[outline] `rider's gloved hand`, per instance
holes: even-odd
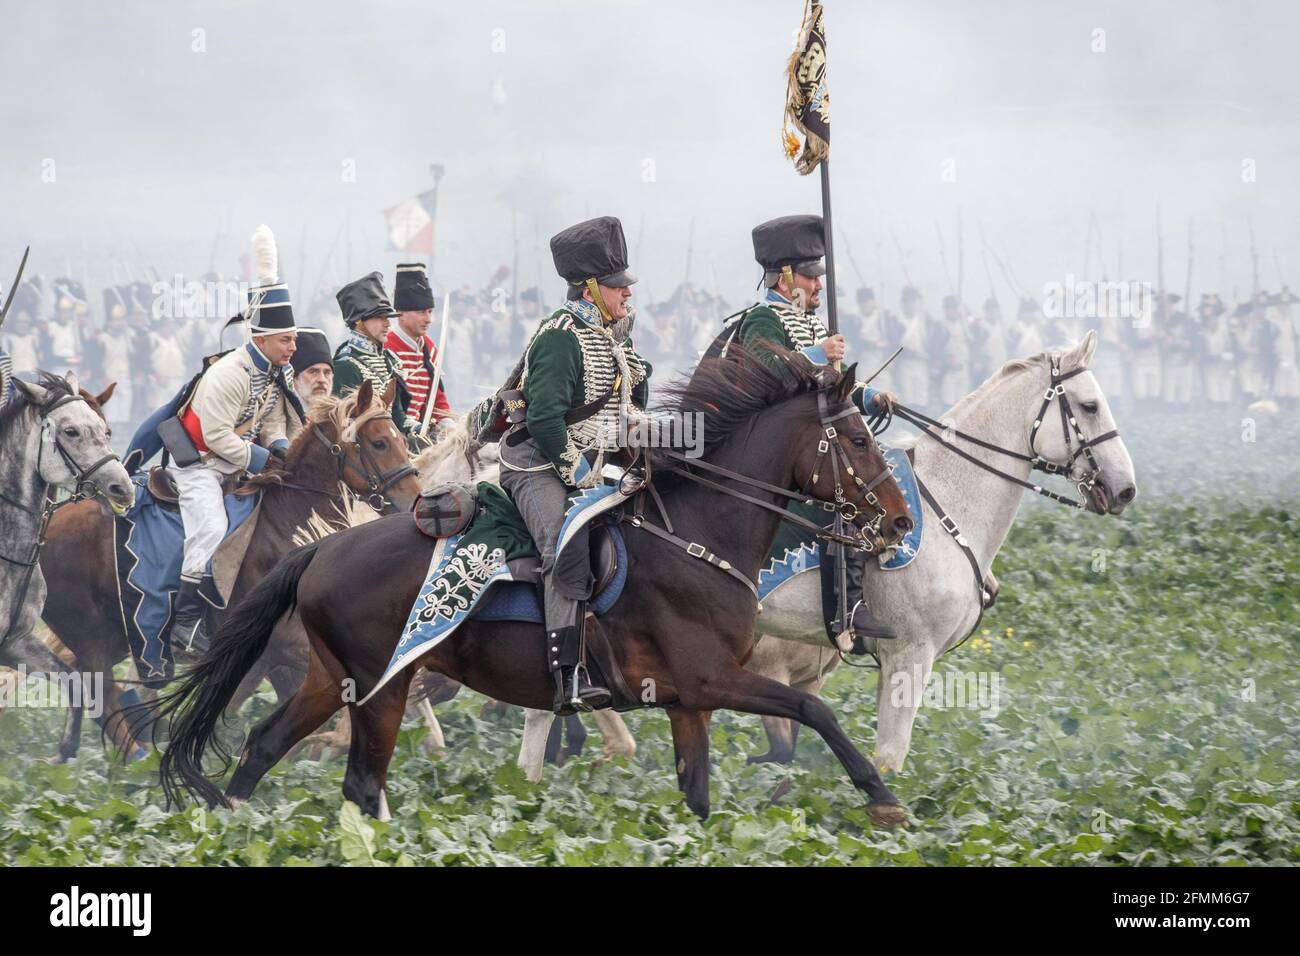
[[[270,457],[270,452],[268,449],[251,442],[250,447],[250,457],[247,471],[251,474],[259,474],[265,467]]]

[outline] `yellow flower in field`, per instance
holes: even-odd
[[[1022,642],[1022,646],[1026,648],[1032,648],[1034,644],[1030,641],[1026,640]]]
[[[987,628],[981,629],[981,634],[986,637],[990,635],[991,631]]]
[[[1006,637],[1014,637],[1015,632],[1013,627],[1006,627]]]

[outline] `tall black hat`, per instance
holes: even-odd
[[[296,349],[290,361],[295,376],[317,364],[332,364],[333,354],[326,336],[320,329],[308,327],[299,327],[296,342]]]
[[[421,311],[434,308],[435,302],[424,263],[405,263],[396,265],[395,280],[393,294],[393,305],[398,312]]]
[[[81,283],[74,279],[58,278],[53,281],[52,286],[56,310],[72,310],[84,313],[88,306],[84,290]]]
[[[104,316],[106,321],[113,318],[122,318],[126,316],[128,309],[127,303],[123,296],[121,287],[109,286],[103,290],[104,310]]]
[[[375,271],[346,285],[337,292],[336,297],[345,323],[350,327],[361,321],[382,316],[392,318],[397,316],[384,288],[382,273]]]
[[[629,273],[626,242],[620,220],[614,217],[606,216],[589,220],[567,228],[551,238],[550,245],[556,270],[570,285],[581,286],[591,278],[601,285],[617,288],[627,287],[636,282],[636,277]]]
[[[755,258],[767,273],[777,272],[787,265],[803,276],[816,277],[826,273],[822,260],[826,253],[823,218],[815,215],[794,215],[772,219],[753,228],[752,235]]]

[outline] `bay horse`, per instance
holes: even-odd
[[[319,399],[309,410],[306,425],[289,446],[282,467],[274,467],[248,480],[237,494],[263,493],[260,511],[228,602],[228,608],[257,583],[292,545],[294,529],[307,523],[313,513],[329,514],[331,502],[341,500],[340,484],[362,496],[390,499],[395,508],[409,510],[420,490],[406,444],[389,415],[392,385],[379,397],[367,380],[349,397]],[[76,658],[83,669],[104,674],[105,716],[119,715],[122,687],[113,679],[112,668],[129,656],[130,650],[119,602],[112,519],[87,502],[58,509],[51,521],[40,564],[52,592],[42,614],[47,625]],[[305,643],[284,641],[275,643],[293,657],[266,663],[272,682],[281,700],[293,695],[306,669]],[[141,743],[127,720],[105,720],[105,733],[123,755],[137,753]],[[73,707],[59,753],[75,754],[79,741],[80,711]]]
[[[668,710],[686,805],[702,818],[709,814],[707,722],[711,711],[722,708],[795,719],[816,729],[840,760],[854,785],[867,794],[869,816],[880,825],[900,825],[906,815],[871,763],[854,747],[828,707],[817,698],[745,671],[758,606],[751,587],[774,539],[787,499],[817,499],[840,507],[862,545],[883,548],[912,528],[907,505],[869,431],[849,400],[856,368],[841,375],[774,347],[783,364],[776,370],[743,353],[703,363],[689,382],[670,388],[670,412],[703,415],[706,446],[698,461],[664,450],[650,453],[664,521],[684,537],[675,540],[646,513],[625,514],[628,584],[600,624],[628,685],[641,688],[645,701]],[[434,546],[407,516],[392,516],[344,531],[290,553],[226,616],[210,650],[161,703],[158,719],[171,718],[170,737],[159,769],[168,804],[182,802],[182,789],[214,805],[246,800],[264,774],[293,746],[346,703],[351,712],[353,736],[342,792],[368,814],[387,819],[386,776],[415,667],[441,673],[489,697],[530,708],[549,707],[553,693],[542,626],[523,622],[480,622],[472,618],[369,696],[385,672],[424,580]],[[202,763],[209,746],[230,765],[216,728],[240,681],[261,655],[278,621],[294,607],[312,645],[310,668],[301,690],[251,732],[224,795],[207,776]],[[725,478],[703,478],[700,469]]]
[[[96,514],[124,511],[134,499],[130,478],[110,446],[111,434],[100,409],[112,394],[112,385],[96,398],[80,389],[74,372],[61,377],[42,372],[36,384],[15,378],[13,398],[0,414],[0,551],[0,665],[19,667],[65,681],[82,678],[35,635],[34,628],[46,599],[47,585],[41,564],[45,551],[43,543],[59,516],[77,507]],[[67,743],[80,727],[82,687],[73,690],[58,760],[67,760],[76,750]],[[50,491],[55,488],[90,497],[80,503],[56,506]]]
[[[1071,348],[1011,361],[940,417],[944,430],[916,422],[930,431],[893,443],[914,453],[914,471],[971,549],[980,577],[976,580],[970,561],[929,502],[922,499],[924,519],[917,555],[906,567],[889,571],[869,570],[864,579],[865,599],[875,614],[896,629],[896,639],[872,642],[880,667],[877,679],[877,768],[882,772],[901,771],[910,748],[912,728],[935,662],[969,634],[997,591],[991,567],[1017,515],[1031,471],[1030,451],[1086,491],[1079,503],[1093,514],[1119,516],[1137,496],[1134,467],[1098,381],[1089,369],[1098,338],[1091,330]],[[748,670],[817,695],[850,646],[830,647],[825,632],[818,574],[815,569],[794,576],[764,598]],[[530,780],[540,780],[552,713],[529,710],[518,764]],[[770,744],[767,753],[750,757],[750,763],[793,761],[798,723],[771,715],[761,718]],[[1044,404],[1049,393],[1053,405],[1063,398],[1078,427],[1078,433]]]

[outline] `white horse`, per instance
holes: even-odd
[[[1080,456],[1077,435],[1067,437],[1058,407],[1061,395],[1067,400],[1080,433],[1088,442],[1113,432],[1117,426],[1095,377],[1086,369],[1096,347],[1096,332],[1090,331],[1070,350],[1011,361],[942,417],[944,440],[1013,480],[1029,481],[1030,462],[996,452],[959,437],[959,433],[1025,456],[1033,449],[1045,461],[1067,466],[1067,477],[1088,487],[1087,508],[1096,513],[1120,514],[1136,495],[1134,467],[1121,439],[1102,441]],[[902,769],[910,746],[913,723],[935,660],[975,628],[981,610],[982,590],[966,554],[927,502],[919,551],[909,566],[893,571],[867,571],[864,597],[876,616],[895,627],[897,638],[874,642],[881,666],[877,688],[877,764],[881,771]],[[1013,523],[1026,488],[978,466],[933,439],[917,437],[896,445],[914,448],[916,473],[970,548],[980,570],[979,583],[996,591],[990,568]],[[811,571],[799,574],[767,596],[757,622],[756,649],[746,668],[810,693],[817,693],[841,658],[828,644],[822,620],[819,575]],[[534,782],[541,777],[545,742],[553,716],[544,711],[528,711],[519,765]],[[763,717],[771,742],[770,753],[754,760],[791,760],[796,738],[788,720]],[[1066,379],[1053,390],[1053,367]],[[1044,408],[1047,392],[1054,392],[1049,406]]]
[[[33,633],[46,599],[46,584],[37,561],[54,488],[94,495],[104,509],[122,513],[134,502],[134,488],[125,469],[111,449],[108,425],[80,390],[76,376],[71,371],[63,379],[43,372],[39,384],[14,378],[14,397],[0,415],[0,665],[46,674],[49,680],[70,681],[78,676]],[[58,759],[64,760],[75,754],[82,712],[79,695],[68,711]],[[108,400],[113,386],[93,400],[97,406]],[[82,689],[69,683],[66,688],[79,694]]]

